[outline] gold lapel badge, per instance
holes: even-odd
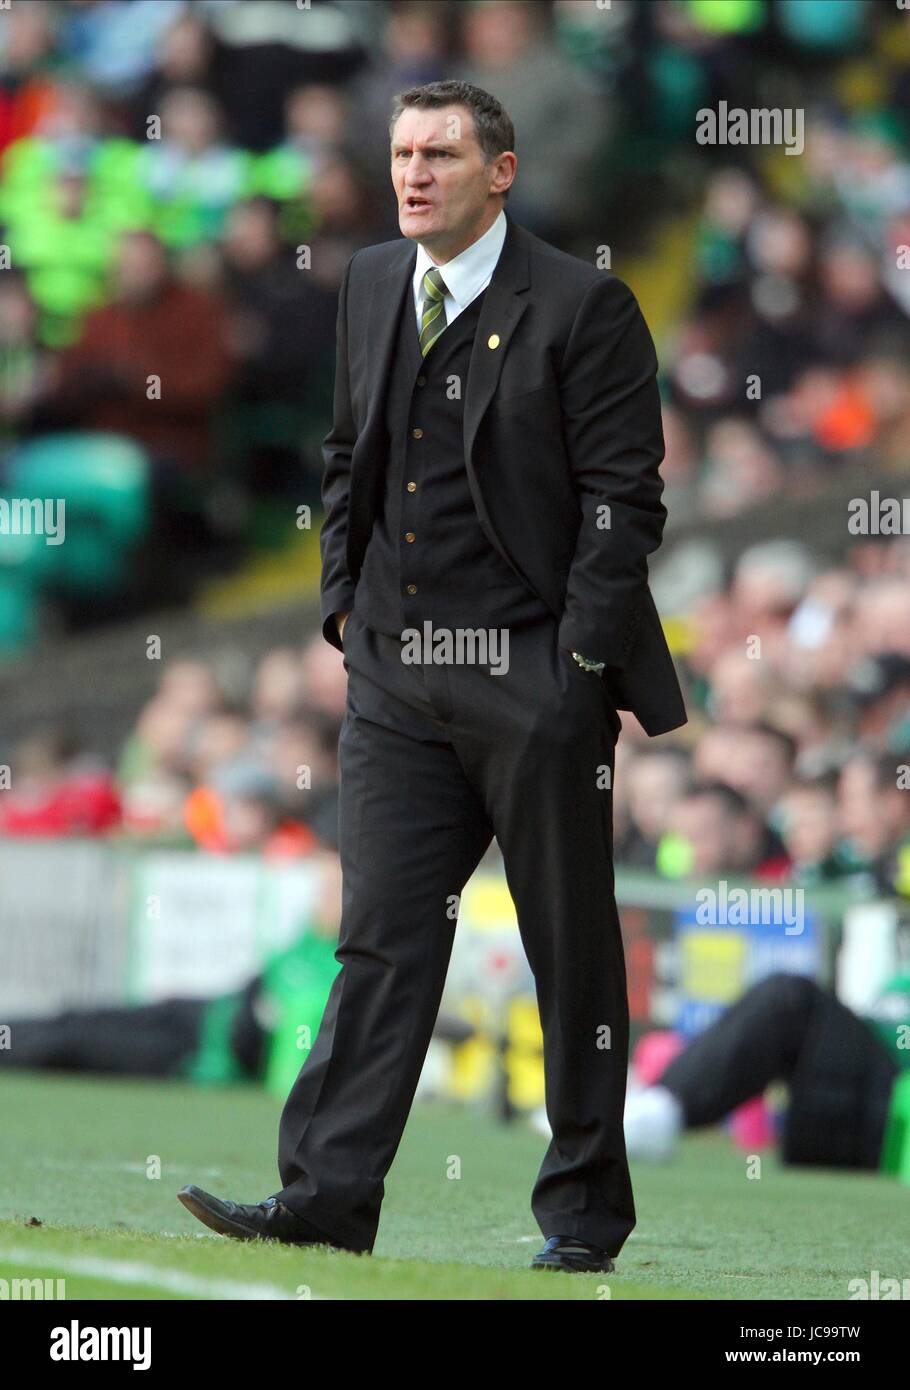
[[[488,348],[495,349],[500,345],[500,336],[494,332],[488,339]]]

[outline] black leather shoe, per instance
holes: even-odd
[[[591,1273],[601,1272],[606,1273],[612,1272],[615,1268],[613,1259],[602,1249],[574,1237],[566,1236],[554,1236],[547,1239],[544,1248],[533,1258],[530,1268],[535,1269]]]
[[[220,1234],[241,1239],[273,1239],[288,1244],[311,1246],[329,1246],[340,1249],[350,1249],[318,1231],[272,1196],[257,1204],[239,1204],[227,1199],[221,1199],[193,1185],[187,1185],[177,1194],[180,1201],[203,1224]]]

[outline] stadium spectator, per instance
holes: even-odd
[[[659,844],[666,831],[672,810],[686,790],[690,775],[688,757],[682,749],[669,747],[644,750],[632,759],[630,764],[622,773],[627,820],[623,831],[615,834],[617,859],[624,866],[655,869]]]
[[[16,141],[30,136],[54,105],[57,89],[48,69],[53,52],[54,36],[49,10],[44,4],[11,6],[0,38],[0,153]]]
[[[546,239],[561,245],[587,227],[590,208],[591,173],[595,154],[607,136],[609,113],[597,90],[548,39],[546,11],[532,0],[474,0],[460,12],[464,60],[450,75],[493,92],[510,114],[516,129],[516,153],[521,163],[521,175],[508,204],[516,220]]]
[[[315,270],[299,267],[296,253],[282,241],[277,204],[259,197],[235,205],[229,213],[221,243],[223,269],[219,282],[225,297],[228,339],[236,370],[225,412],[233,475],[241,479],[250,494],[261,488],[273,494],[292,493],[300,499],[301,440],[313,419],[323,417],[330,388],[325,365],[333,351],[336,312],[335,255],[328,267],[318,245]],[[316,460],[307,458],[307,465],[315,475]]]
[[[213,852],[235,853],[258,852],[266,859],[298,857],[313,853],[318,843],[315,834],[298,819],[285,815],[280,779],[260,759],[249,757],[226,762],[213,769],[208,785],[194,789],[186,803],[186,824],[199,846]]]
[[[447,10],[438,0],[407,0],[388,5],[386,21],[381,29],[378,44],[370,62],[347,86],[355,109],[357,128],[361,132],[370,169],[377,182],[387,174],[389,155],[387,125],[393,97],[400,91],[444,78],[447,74]]]
[[[778,880],[788,874],[789,861],[777,838],[744,796],[722,781],[695,786],[680,797],[672,807],[668,821],[669,829],[658,849],[657,866],[663,872],[673,876],[681,875],[704,881],[726,873],[752,876],[761,880]]]
[[[160,114],[167,95],[176,88],[189,88],[206,93],[222,107],[225,94],[219,53],[212,32],[199,8],[185,8],[170,16],[158,35],[150,61],[148,46],[144,53],[149,66],[142,83],[134,93],[130,93],[126,102],[128,131],[136,141],[144,141],[149,135],[149,115]]]
[[[82,0],[81,3],[56,6],[55,11],[60,25],[59,40],[62,55],[80,68],[94,85],[107,95],[112,96],[129,91],[151,71],[156,60],[157,43],[168,27],[179,19],[187,0],[140,0],[139,4],[124,0],[108,0],[104,5]]]
[[[211,465],[210,415],[230,379],[223,306],[203,292],[177,282],[169,272],[164,246],[150,232],[138,231],[123,235],[115,269],[115,298],[88,316],[79,340],[61,354],[54,388],[43,403],[46,420],[128,435],[145,446],[160,471],[189,477]]]
[[[834,772],[815,777],[794,780],[781,799],[780,832],[792,864],[791,875],[793,882],[805,887],[841,879],[857,874],[856,860],[845,851],[840,841],[837,796],[837,776]]]
[[[217,101],[204,90],[188,87],[171,88],[163,97],[160,115],[161,135],[148,139],[139,157],[139,180],[161,211],[157,225],[161,236],[169,245],[184,246],[219,237],[229,209],[244,194],[247,164],[242,152],[228,143],[224,135],[222,113]]]
[[[885,894],[894,893],[910,831],[910,799],[907,795],[907,769],[910,764],[910,752],[903,755],[862,753],[848,760],[841,772],[838,791],[840,824],[847,850],[853,854],[856,862],[873,876],[878,891]]]
[[[0,790],[0,834],[8,836],[51,837],[106,835],[119,827],[121,819],[121,798],[113,776],[100,759],[60,728],[39,729],[13,749],[12,763],[15,773],[8,786]]]

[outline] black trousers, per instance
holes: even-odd
[[[781,1156],[785,1163],[854,1168],[878,1168],[890,1095],[899,1068],[865,1024],[829,992],[803,976],[776,973],[753,987],[666,1067],[660,1082],[680,1100],[688,1128],[717,1123],[739,1105],[763,1092],[772,1081],[787,1081],[790,1098],[781,1134]]]
[[[48,1018],[26,1018],[10,1022],[10,1049],[0,1049],[0,1065],[128,1075],[162,1076],[177,1075],[198,1046],[206,1000],[173,998],[149,1005],[83,1010],[69,1010]]]
[[[636,1221],[623,1135],[628,1046],[628,1012],[624,956],[613,890],[611,769],[620,722],[599,676],[582,671],[557,643],[557,620],[548,617],[509,632],[509,672],[497,676],[482,665],[406,665],[399,641],[369,629],[354,611],[346,622],[343,641],[348,680],[347,708],[340,737],[340,853],[344,881],[338,958],[341,962],[319,1034],[283,1109],[279,1137],[280,1200],[323,1233],[357,1249],[373,1249],[387,1172],[400,1142],[438,1011],[455,931],[459,896],[495,834],[501,851],[527,957],[534,973],[543,1035],[547,1110],[553,1135],[534,1188],[531,1207],[544,1235],[572,1234],[617,1254]]]

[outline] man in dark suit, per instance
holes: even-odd
[[[337,976],[318,1037],[285,1105],[278,1140],[282,1190],[257,1205],[241,1205],[186,1188],[181,1199],[207,1225],[226,1234],[372,1250],[388,1171],[405,1125],[439,1006],[463,887],[496,836],[538,992],[551,1138],[531,1201],[546,1242],[533,1267],[607,1272],[636,1221],[623,1135],[629,1023],[624,958],[613,888],[611,783],[620,709],[631,709],[651,736],[685,723],[684,704],[648,586],[647,556],[659,546],[665,517],[659,472],[663,449],[654,346],[632,293],[620,280],[544,243],[508,218],[504,206],[517,166],[511,121],[495,99],[475,86],[447,81],[411,90],[396,99],[391,128],[392,176],[403,239],[363,249],[350,261],[339,297],[334,425],[325,442],[322,608],[325,638],[344,652],[349,698],[340,743],[340,845],[344,887]]]

